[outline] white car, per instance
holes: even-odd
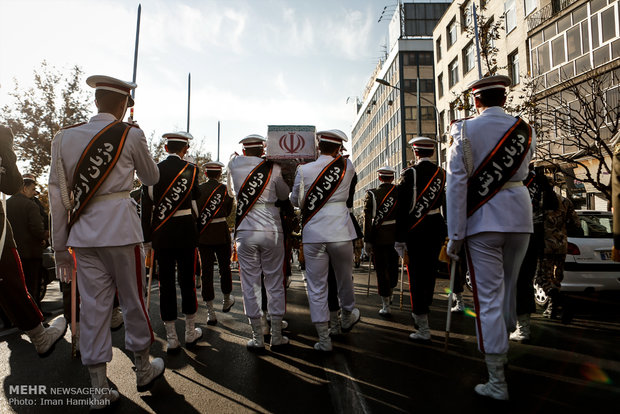
[[[568,241],[568,251],[565,262],[564,275],[561,288],[562,292],[581,292],[590,293],[596,291],[620,290],[620,262],[611,261],[611,250],[613,245],[612,218],[612,213],[604,211],[581,210],[577,211],[583,233],[582,235],[569,234]],[[534,283],[536,303],[542,306],[546,304],[547,297],[542,289]]]

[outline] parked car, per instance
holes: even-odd
[[[582,210],[576,212],[580,220],[582,234],[568,233],[568,251],[565,262],[564,275],[561,291],[574,293],[579,292],[592,293],[596,291],[620,291],[620,263],[611,260],[611,252],[613,244],[612,219],[612,213],[604,211]],[[543,290],[534,281],[535,300],[538,305],[544,306],[548,299]]]

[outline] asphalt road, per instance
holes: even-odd
[[[474,394],[473,386],[486,380],[486,368],[476,345],[474,319],[465,315],[454,315],[448,351],[444,351],[447,279],[438,279],[430,320],[433,337],[431,344],[414,344],[407,339],[412,327],[409,293],[404,294],[402,311],[397,300],[390,318],[379,317],[380,299],[377,294],[373,274],[369,297],[367,293],[368,267],[364,264],[354,272],[357,302],[363,316],[352,332],[334,340],[334,352],[324,355],[313,350],[316,332],[310,320],[302,274],[296,269],[289,289],[286,320],[290,323],[286,333],[292,341],[287,350],[277,353],[268,351],[262,354],[249,353],[244,346],[251,332],[243,311],[238,273],[233,273],[236,303],[229,314],[218,313],[218,326],[206,326],[206,311],[201,304],[197,319],[205,336],[195,349],[185,350],[175,356],[165,355],[165,331],[158,313],[158,294],[154,286],[151,308],[156,341],[152,348],[152,355],[163,357],[166,363],[165,376],[147,393],[136,392],[132,355],[124,350],[124,328],[113,333],[114,358],[108,365],[108,379],[122,393],[122,400],[110,411],[121,413],[235,413],[239,412],[280,413],[396,413],[400,412],[553,413],[615,411],[620,399],[620,308],[615,298],[602,303],[578,299],[575,319],[568,325],[542,318],[541,312],[533,316],[531,344],[512,344],[506,373],[511,400],[505,403],[486,400]],[[68,413],[88,411],[83,395],[49,395],[54,390],[80,391],[90,386],[88,373],[79,360],[71,359],[70,332],[58,345],[54,353],[46,359],[38,358],[29,340],[14,329],[0,331],[0,413]],[[51,284],[42,308],[58,315],[61,311],[61,298],[57,284]],[[185,323],[181,318],[176,325],[181,339]],[[466,304],[472,306],[471,295],[466,291]],[[216,302],[221,301],[221,294],[216,286]]]

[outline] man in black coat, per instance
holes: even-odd
[[[14,232],[14,237],[20,257],[28,291],[40,308],[41,273],[43,248],[50,233],[45,230],[44,221],[38,205],[33,199],[36,193],[36,180],[32,174],[23,174],[23,185],[19,192],[10,197],[7,201],[7,217]]]
[[[187,153],[192,135],[186,132],[164,133],[163,138],[167,139],[166,150],[169,154],[167,158],[159,163],[160,181],[154,186],[143,186],[142,205],[142,225],[146,244],[152,243],[159,269],[160,313],[165,325],[168,344],[167,351],[170,355],[181,350],[176,331],[177,308],[175,274],[175,265],[178,270],[178,279],[181,290],[182,310],[186,317],[186,328],[185,335],[186,347],[192,347],[202,336],[202,329],[195,327],[195,317],[198,305],[196,295],[194,273],[195,253],[197,245],[197,230],[195,216],[197,212],[196,201],[199,197],[198,180],[198,166],[183,159]]]
[[[235,302],[234,296],[231,295],[232,287],[232,276],[230,267],[231,247],[231,240],[226,218],[230,215],[233,205],[233,198],[229,195],[225,184],[220,183],[222,172],[224,164],[214,161],[204,164],[205,173],[208,180],[199,187],[200,197],[197,203],[199,211],[198,219],[199,247],[201,262],[202,296],[206,303],[208,315],[207,324],[212,325],[217,324],[217,318],[213,306],[213,301],[215,297],[213,282],[214,264],[217,256],[221,290],[224,296],[222,307],[222,312],[228,312]]]
[[[409,259],[408,269],[413,315],[418,330],[410,335],[410,339],[416,341],[428,341],[431,337],[428,321],[428,315],[432,301],[439,262],[438,257],[447,233],[445,221],[441,214],[440,208],[445,199],[445,190],[446,174],[444,170],[431,161],[436,143],[433,139],[423,137],[415,137],[409,141],[416,155],[416,162],[414,166],[405,170],[398,185],[398,202],[396,224],[396,240],[395,247],[401,256],[407,251]]]

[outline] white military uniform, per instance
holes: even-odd
[[[322,323],[330,320],[330,315],[327,298],[328,294],[328,287],[327,280],[330,261],[334,269],[338,288],[338,295],[342,309],[351,312],[355,307],[355,302],[352,275],[353,249],[352,240],[357,237],[346,203],[349,196],[349,189],[355,173],[354,165],[350,160],[346,159],[347,166],[345,176],[338,187],[329,199],[304,227],[302,232],[304,255],[306,259],[306,268],[307,286],[312,323]],[[305,197],[314,181],[328,164],[334,160],[333,156],[322,155],[315,161],[298,167],[290,199],[293,205],[301,208]]]
[[[529,236],[533,231],[531,203],[527,188],[523,185],[502,189],[467,219],[467,183],[469,176],[464,162],[463,125],[465,123],[465,136],[470,140],[474,171],[516,121],[515,117],[506,114],[502,108],[497,106],[488,108],[475,118],[453,123],[450,133],[453,139],[448,156],[447,181],[447,207],[448,235],[451,240],[464,240],[473,287],[479,348],[485,354],[505,354],[508,349],[508,332],[514,328],[516,321],[516,283],[521,263],[526,252]],[[527,176],[529,163],[535,150],[534,131],[529,151],[518,170],[509,181],[522,182]]]
[[[268,300],[268,311],[272,318],[281,318],[285,312],[285,292],[283,278],[284,246],[284,236],[278,207],[273,204],[278,200],[286,200],[289,193],[289,187],[283,179],[279,165],[273,164],[272,174],[270,179],[261,195],[242,221],[236,231],[236,246],[243,292],[245,313],[251,319],[261,318],[261,272],[264,276],[264,283]],[[237,156],[228,163],[228,192],[236,199],[240,189],[252,170],[264,160],[260,157],[250,156]]]
[[[131,127],[118,161],[93,198],[70,229],[67,224],[67,213],[61,199],[57,171],[57,155],[59,150],[63,160],[69,189],[73,186],[73,174],[82,153],[94,136],[106,126],[115,121],[115,117],[107,112],[93,116],[87,124],[62,130],[56,136],[52,144],[52,160],[49,178],[49,194],[52,217],[53,247],[58,252],[72,247],[76,253],[78,285],[81,298],[80,315],[80,348],[83,365],[92,365],[107,362],[112,359],[112,345],[110,329],[110,321],[115,293],[117,290],[125,324],[125,345],[129,351],[141,351],[149,347],[153,340],[149,318],[142,299],[145,276],[144,255],[141,244],[143,236],[139,218],[136,214],[136,202],[128,196],[133,187],[134,171],[145,185],[154,185],[159,179],[158,169],[149,152],[144,134],[139,128]],[[103,199],[98,197],[113,194]]]

